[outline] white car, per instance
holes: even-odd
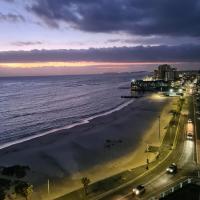
[[[188,119],[188,123],[192,123],[192,120],[190,119]]]
[[[134,193],[132,194],[139,195],[140,195],[144,193],[145,192],[145,188],[144,185],[138,185],[135,189],[134,187],[132,191]]]

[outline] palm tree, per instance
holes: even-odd
[[[26,200],[29,200],[33,192],[33,186],[31,185],[29,185],[23,189],[24,197],[25,195]]]
[[[90,183],[90,179],[86,178],[88,177],[83,177],[81,180],[81,181],[83,185],[85,195],[89,194],[88,193],[88,186]]]

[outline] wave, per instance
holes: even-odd
[[[18,144],[31,140],[37,138],[50,134],[54,133],[58,131],[70,129],[74,127],[89,123],[92,120],[99,117],[106,116],[112,113],[120,110],[132,103],[134,100],[132,99],[118,106],[117,107],[105,112],[94,115],[84,119],[79,122],[73,123],[73,124],[58,128],[53,129],[39,134],[27,137],[14,141],[5,143],[0,145],[0,149],[2,149]]]

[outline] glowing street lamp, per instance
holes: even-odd
[[[180,94],[181,92],[182,94],[183,90],[181,88],[178,90]]]
[[[135,82],[135,79],[132,79],[131,81],[132,83]]]

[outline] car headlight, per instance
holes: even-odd
[[[140,190],[136,190],[135,193],[137,195],[139,195],[140,192],[138,191]]]
[[[172,174],[173,170],[174,169],[169,168],[166,169],[167,172],[171,172]]]

